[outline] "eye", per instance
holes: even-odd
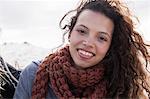
[[[86,31],[82,29],[77,29],[77,32],[81,34],[82,35],[86,34]]]
[[[101,36],[97,39],[100,41],[107,41],[107,38],[103,36]]]

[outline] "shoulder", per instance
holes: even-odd
[[[28,79],[28,83],[31,87],[33,82],[33,81],[35,77],[37,69],[38,69],[39,65],[41,62],[42,61],[32,61],[29,65],[28,64],[22,72],[21,72],[20,76],[20,80],[25,81],[27,79]]]
[[[26,74],[31,75],[29,76],[34,76],[38,68],[40,63],[42,62],[38,60],[39,61],[32,61],[29,65],[28,64],[22,72],[21,75]]]
[[[32,86],[34,79],[34,78],[36,74],[37,68],[38,70],[39,64],[42,62],[40,61],[32,61],[30,64],[25,67],[25,69],[23,69],[20,75],[18,84],[14,95],[14,99],[29,99],[31,96]]]

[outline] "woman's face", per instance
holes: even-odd
[[[69,50],[74,62],[75,62],[76,65],[81,68],[85,68],[93,66],[100,62],[105,56],[109,48],[111,43],[112,35],[114,27],[113,21],[107,17],[103,14],[98,12],[95,12],[91,10],[84,10],[79,16],[75,25],[70,35],[70,45]]]

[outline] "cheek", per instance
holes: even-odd
[[[82,42],[82,38],[79,36],[78,36],[76,32],[72,32],[70,36],[70,44],[73,45],[77,45],[81,43]]]
[[[100,47],[100,44],[97,48],[97,52],[99,56],[100,55],[105,56],[109,49],[110,45],[111,44],[107,44],[105,45],[101,45]]]

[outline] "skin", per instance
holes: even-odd
[[[109,49],[111,43],[113,30],[114,29],[114,25],[113,21],[100,12],[96,12],[91,10],[85,9],[87,10],[83,10],[79,16],[75,25],[70,35],[70,45],[69,49],[71,56],[77,67],[82,68],[86,68],[91,67],[95,65],[101,61],[105,56],[107,52]]]

